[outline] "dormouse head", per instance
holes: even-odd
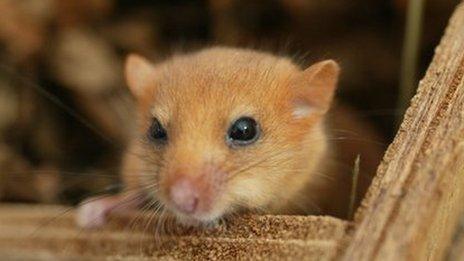
[[[317,167],[325,152],[326,144],[322,123],[325,114],[329,108],[335,91],[339,70],[338,64],[331,60],[319,62],[303,70],[286,58],[250,50],[226,48],[209,48],[195,53],[175,56],[160,64],[154,65],[141,56],[132,54],[127,58],[125,73],[129,88],[138,101],[139,141],[146,157],[141,182],[152,195],[183,221],[210,222],[239,209],[272,209],[291,202],[292,195],[312,179],[311,174]]]

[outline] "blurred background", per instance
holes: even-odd
[[[402,115],[397,108],[401,55],[408,0],[261,0],[257,1],[231,0],[190,1],[184,0],[0,0],[0,201],[63,203],[74,204],[87,195],[118,188],[118,172],[120,155],[127,141],[132,114],[131,108],[133,101],[124,84],[122,70],[125,55],[130,52],[137,52],[158,61],[175,52],[192,50],[215,44],[256,48],[294,57],[303,66],[329,57],[339,61],[342,67],[342,75],[338,96],[340,101],[353,107],[363,119],[368,120],[384,139],[386,148],[395,133],[395,120]],[[422,78],[449,18],[459,0],[427,0],[420,43],[418,78]]]

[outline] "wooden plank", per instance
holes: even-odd
[[[436,49],[434,58],[424,78],[420,83],[417,93],[413,99],[398,133],[388,149],[370,189],[355,219],[355,231],[347,249],[342,256],[342,260],[402,260],[406,259],[419,260],[430,259],[434,260],[443,258],[450,242],[462,208],[464,175],[464,4],[460,4],[450,21],[444,37]]]
[[[145,258],[172,260],[197,260],[250,259],[250,255],[259,260],[331,260],[339,248],[339,243],[346,233],[350,223],[332,217],[318,216],[284,216],[262,215],[244,215],[212,228],[196,229],[177,226],[169,227],[170,221],[163,222],[149,213],[135,212],[111,216],[108,225],[98,230],[81,230],[74,222],[74,212],[67,207],[39,205],[5,205],[0,205],[0,257],[9,260],[90,260],[114,259],[121,260],[139,260]]]

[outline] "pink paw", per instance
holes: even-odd
[[[117,195],[96,197],[88,199],[81,203],[77,210],[76,217],[76,221],[78,225],[83,228],[88,229],[97,228],[102,226],[106,224],[107,217],[111,212],[115,212],[126,211],[130,209],[135,209],[139,207],[142,202],[140,195],[125,195],[119,194]]]
[[[79,206],[77,210],[76,221],[79,227],[87,229],[97,228],[103,226],[106,222],[106,217],[109,212],[113,206],[109,204],[108,199],[103,198],[99,199],[91,198],[93,199],[88,200],[84,202]]]

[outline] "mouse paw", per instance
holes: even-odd
[[[76,216],[76,221],[79,227],[87,229],[97,228],[103,226],[106,222],[106,218],[112,207],[113,207],[107,199],[103,198],[92,198],[82,203],[78,208]]]
[[[119,195],[107,196],[103,196],[91,198],[85,201],[80,204],[77,210],[76,219],[77,224],[81,227],[87,229],[97,228],[102,226],[106,224],[107,218],[110,213],[117,212],[123,212],[127,210],[134,209],[138,208],[142,201],[140,195],[127,195],[117,194]]]

